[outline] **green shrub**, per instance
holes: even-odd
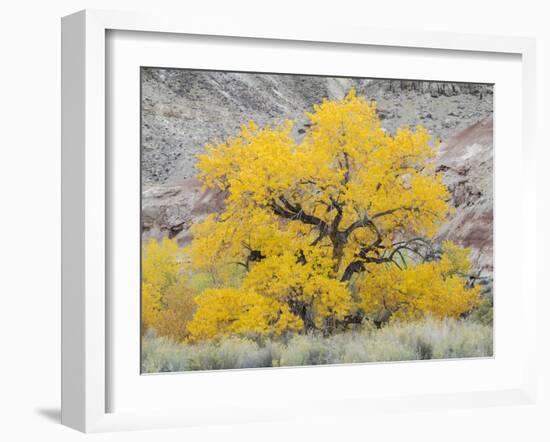
[[[489,294],[484,296],[481,302],[471,314],[469,319],[482,324],[493,326],[493,297]]]

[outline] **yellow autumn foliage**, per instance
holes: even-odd
[[[199,309],[187,327],[191,335],[191,340],[211,339],[225,335],[237,334],[244,335],[279,335],[286,331],[300,329],[303,325],[301,319],[289,312],[288,306],[250,291],[225,288],[223,289],[207,289],[196,298]]]
[[[164,238],[160,243],[155,240],[148,241],[143,248],[142,261],[142,320],[143,330],[153,329],[160,335],[170,337],[176,340],[181,341],[187,337],[187,323],[191,318],[195,310],[194,296],[191,290],[187,287],[186,279],[182,274],[182,251],[174,240]]]
[[[429,317],[440,319],[447,317],[454,318],[459,318],[462,314],[471,310],[478,304],[480,297],[479,287],[466,288],[464,279],[456,274],[453,269],[451,259],[447,256],[443,256],[442,260],[419,263],[404,269],[400,269],[393,265],[375,266],[368,274],[361,277],[357,284],[360,301],[359,306],[365,311],[366,315],[374,320],[383,320],[391,317],[398,320],[406,321],[422,319]]]
[[[194,293],[184,284],[180,284],[170,288],[164,293],[162,307],[158,312],[155,320],[150,326],[158,335],[168,337],[176,341],[184,341],[189,335],[187,325],[193,316],[196,306]]]
[[[211,215],[192,229],[193,241],[185,251],[193,272],[209,272],[223,282],[197,296],[197,311],[187,327],[192,340],[208,339],[231,334],[281,334],[288,331],[317,329],[327,334],[358,319],[390,318],[414,319],[422,316],[457,317],[469,311],[479,299],[479,288],[466,288],[464,276],[469,268],[469,251],[447,241],[439,255],[434,254],[432,239],[451,212],[447,202],[451,196],[434,166],[435,149],[430,146],[430,134],[421,126],[399,129],[393,136],[381,127],[375,104],[357,96],[353,90],[341,101],[324,101],[307,114],[310,123],[301,144],[291,137],[292,122],[260,128],[253,122],[243,127],[238,135],[219,144],[206,146],[206,153],[198,156],[199,176],[205,187],[223,190],[226,196],[222,213]],[[226,287],[221,276],[237,265],[244,271],[238,287]]]

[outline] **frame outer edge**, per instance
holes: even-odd
[[[85,94],[84,120],[85,128],[84,168],[85,176],[84,181],[85,243],[85,276],[84,280],[85,330],[85,420],[84,431],[89,432],[97,431],[106,414],[106,395],[108,386],[106,372],[107,326],[106,305],[106,155],[105,119],[106,115],[105,76],[106,51],[105,42],[106,29],[102,19],[86,9],[85,13],[85,83],[83,87]]]
[[[84,194],[85,140],[85,18],[84,11],[62,18],[61,41],[62,46],[61,77],[62,88],[61,99],[62,137],[61,158],[62,177],[61,182],[61,289],[62,300],[61,351],[61,423],[84,432],[85,426],[85,379],[86,375],[85,364],[85,274],[85,246],[84,242],[85,226]]]
[[[105,268],[106,259],[105,200],[105,28],[100,20],[88,11],[81,11],[62,19],[62,210],[62,341],[61,418],[62,424],[84,432],[97,431],[106,413],[106,326],[105,305],[106,301]]]
[[[534,117],[533,101],[535,93],[535,56],[535,40],[531,38],[428,32],[339,28],[336,33],[297,33],[288,28],[276,30],[251,28],[237,30],[227,24],[219,28],[202,21],[181,24],[173,18],[146,15],[138,13],[92,9],[78,12],[62,19],[62,94],[62,180],[61,184],[62,242],[62,270],[61,274],[62,300],[62,380],[62,424],[84,432],[109,431],[126,429],[182,426],[181,416],[153,416],[140,423],[138,415],[106,414],[107,383],[106,368],[106,280],[105,276],[106,250],[106,227],[105,76],[105,33],[107,29],[158,32],[182,32],[184,26],[189,33],[255,38],[277,38],[287,40],[318,41],[389,46],[414,47],[430,47],[451,50],[484,51],[521,54],[523,58],[524,91],[523,142],[527,159],[524,169],[532,169],[535,152],[535,134],[525,130],[535,128],[526,116]],[[532,403],[536,392],[535,367],[527,366],[523,389],[512,392],[516,402]],[[439,44],[431,44],[431,38],[439,38]],[[528,360],[533,363],[532,352],[529,348]],[[403,44],[405,37],[410,38],[407,44]],[[534,326],[529,333],[535,334]],[[531,301],[536,296],[533,290]]]
[[[522,82],[523,86],[522,107],[522,146],[523,176],[525,180],[522,184],[522,204],[523,224],[529,226],[528,237],[522,240],[522,289],[525,299],[522,312],[525,318],[533,318],[524,321],[527,326],[526,335],[531,345],[526,345],[524,391],[532,403],[536,403],[538,399],[538,368],[539,357],[534,344],[537,340],[537,327],[541,320],[541,309],[536,307],[540,302],[539,282],[537,278],[537,268],[529,261],[530,257],[537,256],[537,227],[538,223],[537,214],[537,159],[538,155],[537,136],[537,47],[536,38],[524,39],[522,54]],[[538,315],[533,313],[533,307],[537,310]]]

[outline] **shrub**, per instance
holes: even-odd
[[[158,336],[153,332],[148,332],[142,339],[142,372],[147,373],[172,372],[196,370],[211,370],[268,367],[272,366],[272,361],[277,358],[276,351],[271,344],[261,347],[255,342],[249,339],[233,338],[224,340],[217,344],[209,343],[204,343],[193,345],[175,342],[167,338]]]
[[[190,354],[186,346],[177,343],[169,339],[157,335],[153,331],[149,331],[142,339],[142,349],[141,347],[142,359],[141,364],[143,373],[175,372],[188,370],[189,364],[186,357]]]
[[[142,275],[142,321],[145,330],[153,325],[157,318],[158,313],[162,308],[164,292],[169,288],[177,284],[179,278],[180,264],[180,251],[175,241],[164,238],[160,243],[155,240],[151,240],[146,243],[143,248],[142,267],[141,271]]]
[[[187,278],[182,272],[182,252],[175,240],[164,239],[160,242],[151,239],[143,248],[142,272],[142,323],[144,332],[152,328],[157,334],[181,341],[187,337],[187,323],[192,317],[195,310],[194,295],[187,285]]]
[[[431,320],[415,323],[395,323],[383,328],[374,337],[373,348],[382,348],[387,345],[399,345],[416,353],[414,359],[436,359],[493,356],[493,340],[492,327],[486,326],[469,321],[453,320],[447,319],[442,321]]]
[[[219,344],[207,344],[205,343],[186,347],[190,350],[188,358],[188,370],[206,370],[229,369],[266,367],[272,366],[272,354],[269,348],[266,347],[260,348],[258,344],[251,340],[238,338],[230,338],[220,342]]]
[[[192,319],[196,306],[193,292],[184,285],[177,285],[166,290],[162,298],[162,305],[156,315],[155,319],[150,325],[159,335],[171,338],[177,341],[182,341],[187,338],[189,333],[187,328],[188,322]]]
[[[295,335],[281,350],[280,366],[293,366],[316,365],[331,364],[339,362],[340,358],[340,349],[334,346],[334,339],[328,338],[324,338],[318,335],[308,335]]]
[[[175,371],[231,369],[266,367],[319,365],[325,364],[406,361],[428,359],[480,357],[493,356],[492,327],[471,321],[446,319],[442,321],[430,319],[425,321],[413,323],[391,323],[379,329],[364,328],[360,331],[335,334],[326,338],[318,334],[296,335],[274,339],[262,338],[258,340],[241,337],[226,338],[216,342],[205,342],[196,344],[176,343],[172,340],[149,333],[143,338],[142,353],[142,371],[149,373]]]
[[[492,294],[483,295],[482,300],[476,309],[473,310],[470,316],[470,319],[476,322],[486,325],[493,325],[493,299]]]

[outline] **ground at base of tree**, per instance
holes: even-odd
[[[493,357],[493,327],[469,320],[454,320],[448,319],[439,321],[433,320],[411,323],[395,323],[387,325],[380,329],[366,327],[361,330],[324,337],[317,335],[303,335],[295,334],[285,339],[270,340],[266,339],[255,340],[250,338],[234,337],[226,338],[218,342],[206,342],[194,344],[178,343],[166,338],[156,336],[154,332],[149,332],[142,340],[142,373],[176,372],[198,370],[207,370],[316,365],[376,362],[407,361],[437,359]]]

